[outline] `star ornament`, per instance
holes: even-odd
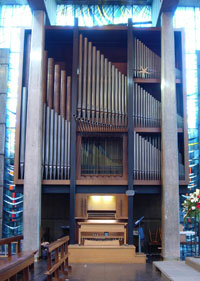
[[[145,78],[145,74],[149,74],[151,73],[147,71],[148,69],[148,67],[144,68],[141,66],[141,68],[140,66],[141,70],[137,72],[142,74],[142,78]]]

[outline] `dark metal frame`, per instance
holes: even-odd
[[[76,121],[74,116],[76,115],[77,99],[77,94],[78,72],[78,51],[79,35],[78,24],[78,20],[76,17],[75,19],[73,39],[73,59],[72,80],[72,88],[71,109],[71,146],[70,157],[71,161],[70,178],[70,244],[74,244],[75,242],[75,204],[76,182]]]
[[[133,174],[134,166],[134,153],[133,149],[134,145],[134,138],[133,131],[134,133],[133,114],[133,96],[134,92],[133,71],[133,57],[134,51],[133,36],[132,19],[128,19],[128,32],[127,53],[127,77],[128,105],[128,190],[134,190]],[[132,245],[133,243],[133,196],[129,196],[128,199],[128,244]]]

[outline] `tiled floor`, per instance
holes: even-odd
[[[118,264],[72,264],[72,270],[68,277],[70,281],[162,281],[158,272],[152,272],[152,266],[149,262],[145,265],[141,264],[126,264],[122,265]],[[44,274],[46,266],[46,261],[41,261],[35,264],[35,270],[34,275],[31,280],[38,281],[46,280]]]

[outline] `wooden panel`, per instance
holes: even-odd
[[[128,197],[124,194],[120,194],[116,195],[116,219],[128,219]]]
[[[101,175],[101,178],[96,177],[92,176],[94,177],[90,179],[89,178],[78,180],[76,182],[77,185],[126,185],[128,184],[128,180],[126,179],[122,179],[122,177],[107,177],[109,176],[102,177]]]
[[[160,84],[161,82],[161,80],[159,79],[154,78],[156,79],[153,78],[134,78],[134,82],[137,83],[156,83]],[[181,83],[181,79],[176,79],[176,83],[179,84]]]
[[[70,245],[69,248],[69,263],[110,263],[127,264],[138,263],[145,264],[146,262],[146,255],[142,254],[140,255],[136,255],[135,250],[135,246],[131,245],[131,246],[127,245],[119,246],[88,246]]]
[[[87,194],[76,194],[75,199],[75,218],[78,218],[87,219]]]

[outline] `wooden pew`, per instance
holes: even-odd
[[[21,251],[21,241],[23,238],[22,234],[21,236],[9,237],[11,238],[0,239],[0,246],[4,245],[8,245],[8,255],[9,256],[0,258],[0,279],[1,281],[5,281],[10,279],[10,281],[16,281],[17,279],[17,274],[22,271],[22,280],[25,281],[29,281],[29,267],[34,264],[34,255],[36,251],[27,252]],[[16,254],[12,255],[11,246],[12,243],[17,243],[17,246],[18,245]]]
[[[68,246],[69,236],[65,236],[61,238],[46,246],[48,252],[47,257],[47,272],[45,273],[47,276],[47,280],[49,281],[53,280],[54,281],[66,280],[65,279],[60,278],[60,272],[64,275],[68,276],[68,272],[71,268],[68,264],[68,259],[69,255],[68,250]],[[53,263],[53,260],[52,255],[53,251],[55,254],[55,259]]]

